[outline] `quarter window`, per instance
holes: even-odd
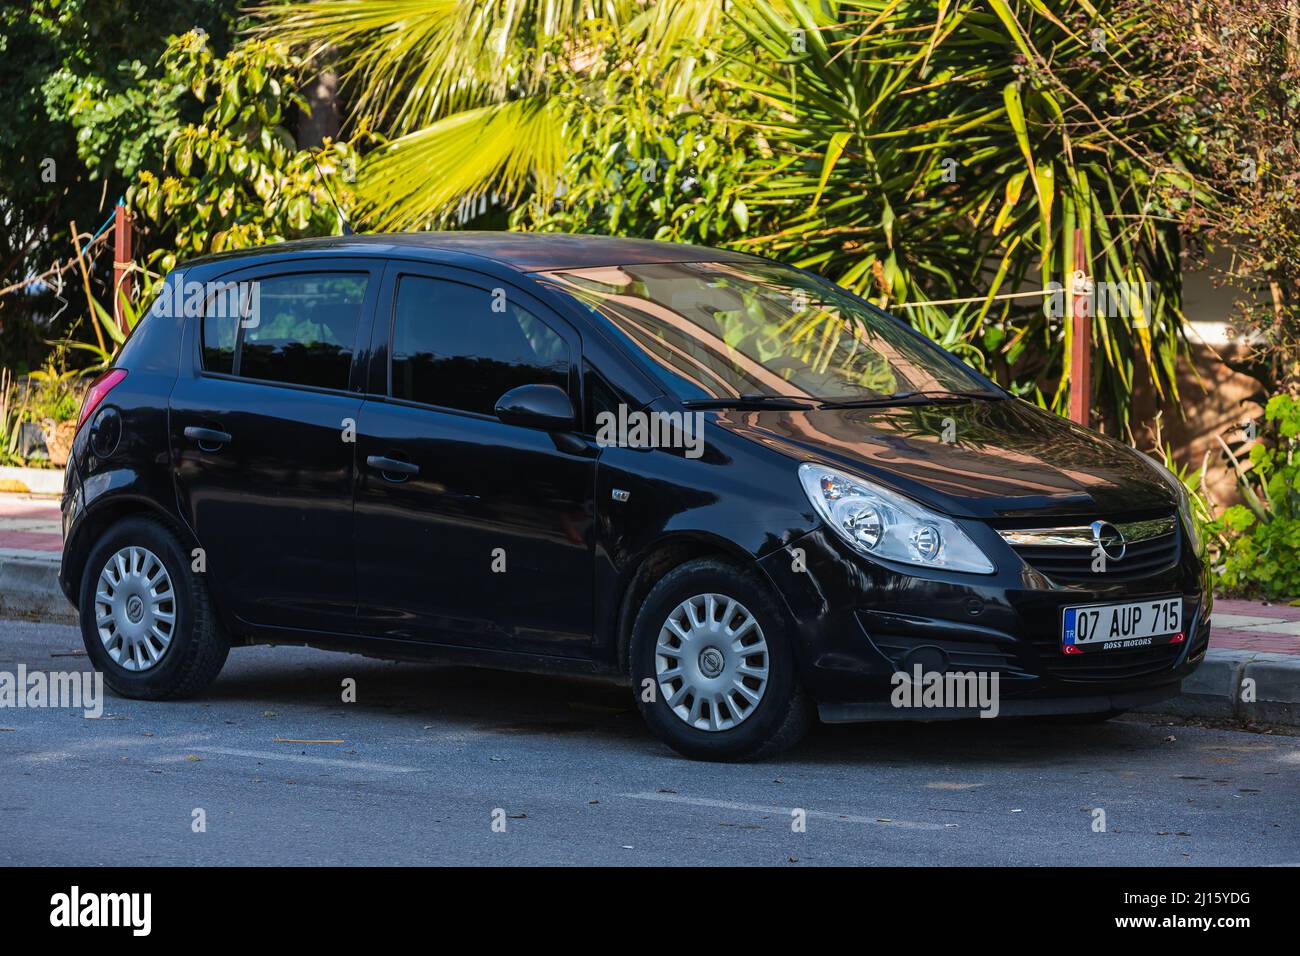
[[[406,275],[399,280],[391,344],[390,384],[392,397],[476,413],[492,414],[498,399],[509,389],[526,384],[554,384],[568,391],[569,351],[565,340],[532,313],[511,301],[505,289],[492,291],[456,282]]]

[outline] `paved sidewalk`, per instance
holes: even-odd
[[[1300,607],[1230,599],[1216,599],[1213,613],[1211,646],[1217,648],[1300,655]]]
[[[46,496],[0,494],[0,557],[58,561],[62,548],[61,521],[58,499]]]

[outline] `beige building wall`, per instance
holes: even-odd
[[[1188,336],[1192,346],[1192,361],[1182,361],[1179,370],[1179,405],[1159,398],[1150,386],[1135,390],[1132,420],[1135,440],[1145,450],[1155,445],[1152,425],[1157,410],[1163,408],[1162,425],[1164,442],[1172,447],[1179,463],[1199,467],[1207,451],[1211,452],[1207,486],[1214,503],[1220,508],[1239,500],[1232,471],[1214,436],[1221,435],[1235,451],[1243,440],[1242,426],[1252,418],[1262,423],[1264,388],[1257,380],[1233,370],[1223,361],[1240,355],[1244,349],[1230,339],[1226,325],[1234,314],[1240,290],[1215,284],[1212,268],[1184,275],[1184,310],[1191,323]]]

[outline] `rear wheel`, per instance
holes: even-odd
[[[793,652],[782,615],[766,588],[753,576],[732,564],[714,559],[700,559],[684,563],[660,580],[648,595],[634,623],[629,661],[638,707],[651,730],[668,745],[687,757],[716,760],[746,760],[775,754],[799,741],[812,723],[812,704],[798,685]]]
[[[188,697],[203,691],[221,671],[230,646],[215,619],[204,580],[193,572],[188,558],[174,535],[157,520],[134,516],[114,525],[92,549],[82,574],[79,607],[83,640],[92,663],[115,693],[129,698],[158,699]]]

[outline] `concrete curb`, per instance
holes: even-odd
[[[42,469],[7,466],[0,466],[0,486],[11,485],[14,492],[24,488],[27,493],[42,494],[62,494],[64,482],[64,469]]]
[[[1142,712],[1183,717],[1201,717],[1245,723],[1269,723],[1287,726],[1300,726],[1300,655],[1211,648],[1197,671],[1184,682],[1180,697],[1139,708]],[[78,617],[57,583],[58,559],[53,556],[49,559],[0,557],[0,616],[33,618],[56,623],[78,624]]]
[[[54,560],[0,557],[0,616],[35,618],[48,622],[77,624],[78,620],[76,613],[63,594],[57,579],[59,565],[56,555]]]
[[[1210,649],[1197,671],[1183,683],[1182,695],[1140,709],[1144,712],[1183,717],[1204,717],[1243,723],[1270,723],[1288,726],[1300,726],[1300,655],[1296,655],[1229,649]]]

